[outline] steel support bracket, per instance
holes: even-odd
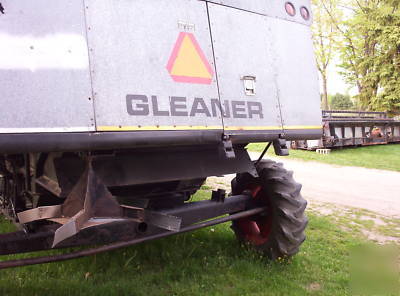
[[[217,202],[224,202],[225,200],[226,195],[226,191],[222,189],[218,189],[217,191],[213,190],[212,193],[211,200]]]
[[[289,155],[289,151],[286,143],[286,139],[280,138],[273,141],[273,145],[275,152],[276,155],[281,156],[287,156]]]
[[[109,191],[107,187],[96,175],[92,167],[91,160],[89,160],[85,171],[62,205],[48,206],[40,207],[18,213],[18,218],[22,224],[40,220],[49,220],[62,225],[55,231],[52,248],[56,246],[65,240],[75,235],[80,231],[86,228],[114,222],[122,220],[129,220],[137,222],[143,222],[171,231],[179,231],[181,224],[181,218],[161,213],[150,211],[143,208],[126,206],[120,206],[117,200]]]
[[[229,137],[224,137],[222,143],[226,158],[231,159],[236,157],[234,150],[233,145],[231,141],[230,139],[229,141]]]

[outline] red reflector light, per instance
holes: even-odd
[[[300,13],[304,20],[309,20],[310,18],[310,14],[307,8],[303,6],[303,7],[300,8]]]
[[[291,2],[286,2],[285,5],[285,9],[287,13],[291,16],[294,16],[296,14],[296,10],[294,6]]]

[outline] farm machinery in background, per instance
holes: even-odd
[[[322,110],[323,130],[323,134],[321,138],[317,140],[296,140],[291,142],[291,149],[303,149],[310,150],[349,147],[364,146],[381,144],[400,143],[400,120],[393,118],[389,118],[386,112],[348,111],[336,110],[334,111]]]

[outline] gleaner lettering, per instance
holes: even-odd
[[[169,102],[162,107],[157,96],[153,96],[149,97],[145,95],[129,95],[126,96],[126,104],[128,114],[134,116],[178,116],[193,117],[197,116],[214,117],[218,117],[221,113],[224,117],[231,118],[264,118],[263,114],[262,105],[260,102],[253,101],[223,100],[222,105],[218,99],[213,99],[205,100],[202,98],[195,97],[194,99],[188,99],[184,97],[173,96],[169,97]]]

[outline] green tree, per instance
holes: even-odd
[[[354,105],[349,95],[345,95],[338,93],[336,93],[336,94],[330,97],[330,106],[332,110],[351,110],[354,106]]]
[[[313,42],[317,63],[318,70],[322,80],[322,109],[329,110],[328,97],[328,67],[332,60],[338,40],[338,32],[336,24],[334,22],[341,18],[341,12],[338,8],[338,0],[312,0],[313,18],[312,32]]]
[[[343,74],[347,82],[352,84],[357,87],[358,91],[356,98],[360,107],[367,110],[386,111],[392,114],[400,113],[400,16],[399,1],[387,0],[354,0],[348,4],[352,9],[351,17],[341,23],[335,22],[337,29],[341,32],[344,42],[340,50],[342,62]]]

